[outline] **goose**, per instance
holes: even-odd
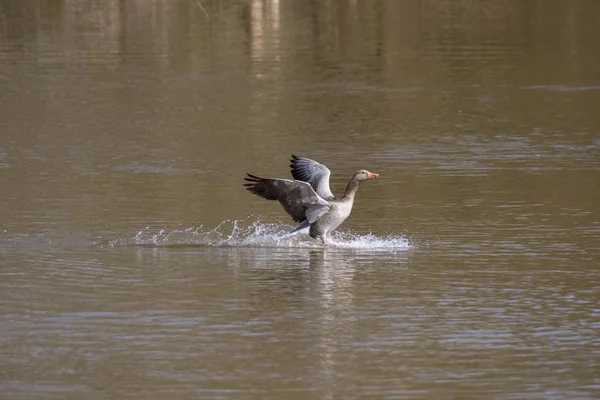
[[[315,239],[320,239],[323,245],[335,246],[327,240],[329,235],[345,221],[351,213],[355,196],[361,182],[372,179],[377,178],[378,174],[363,170],[356,171],[349,182],[342,197],[338,199],[332,194],[329,184],[330,170],[324,165],[310,159],[292,155],[290,167],[293,179],[263,178],[249,173],[244,179],[248,182],[243,185],[253,194],[268,200],[278,200],[286,212],[291,216],[293,220],[301,224],[292,231],[292,233],[309,227],[309,235]]]

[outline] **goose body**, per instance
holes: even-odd
[[[349,216],[353,206],[355,194],[358,189],[360,182],[378,177],[378,175],[365,170],[358,170],[350,180],[342,197],[338,200],[332,193],[329,186],[330,171],[327,167],[311,159],[293,156],[290,164],[293,180],[285,179],[263,178],[248,173],[245,180],[250,182],[245,184],[247,190],[256,195],[269,200],[278,200],[288,214],[297,222],[301,223],[293,232],[307,228],[311,237],[320,239],[326,246],[329,234],[340,226]]]

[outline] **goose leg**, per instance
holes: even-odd
[[[336,247],[344,248],[348,246],[342,244],[338,244],[323,242],[323,243],[325,246]]]
[[[326,246],[335,247],[347,247],[344,245],[340,244],[336,244],[329,242],[326,241],[325,237],[322,237],[321,240],[322,240],[322,244]]]

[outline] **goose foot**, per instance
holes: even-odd
[[[336,244],[328,242],[327,242],[324,240],[322,240],[323,245],[333,247],[347,247],[344,245],[340,244]]]

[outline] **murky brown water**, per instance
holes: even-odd
[[[8,399],[184,398],[239,399],[417,398],[588,399],[600,397],[600,199],[600,2],[592,1],[272,1],[67,0],[62,2],[8,0],[0,2],[0,252],[1,256],[0,397]],[[250,196],[241,185],[244,172],[287,178],[290,153],[312,157],[331,167],[333,192],[340,192],[354,170],[365,167],[381,177],[360,187],[354,211],[335,239],[349,247],[331,250],[307,239],[284,236],[291,222],[277,204]]]

